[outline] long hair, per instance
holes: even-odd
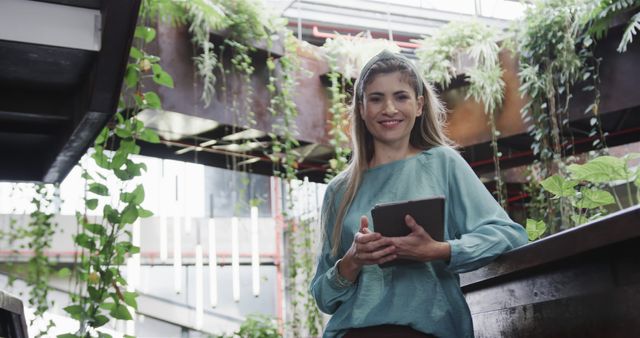
[[[337,256],[342,232],[344,217],[359,189],[362,177],[374,155],[374,148],[373,137],[366,127],[361,115],[365,88],[372,82],[377,75],[398,72],[402,73],[402,79],[414,88],[416,99],[420,96],[425,97],[421,115],[417,117],[411,132],[409,142],[413,147],[423,150],[438,146],[454,146],[453,142],[444,134],[445,122],[445,111],[443,105],[436,95],[431,85],[426,82],[416,70],[415,66],[409,64],[410,60],[398,55],[374,61],[367,69],[363,69],[360,78],[355,82],[353,99],[350,107],[351,133],[353,148],[353,153],[348,166],[338,178],[341,184],[346,184],[346,188],[338,208],[332,235],[332,256]],[[325,210],[332,211],[334,202],[329,200],[330,204]],[[325,229],[324,234],[328,235],[326,222],[322,222]],[[326,215],[322,215],[324,221],[328,220]]]

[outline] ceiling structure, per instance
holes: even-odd
[[[56,0],[40,1],[2,0],[0,4],[0,159],[0,180],[15,181],[36,181],[48,183],[60,182],[78,161],[103,127],[115,112],[125,68],[137,18],[140,0]]]
[[[289,28],[301,39],[316,45],[322,45],[327,37],[336,32],[343,35],[370,32],[372,37],[408,43],[412,40],[432,35],[441,27],[450,22],[463,22],[474,20],[502,29],[507,28],[512,20],[523,12],[524,6],[518,2],[491,0],[420,1],[378,0],[295,0],[291,1],[267,0],[280,15],[289,21]],[[416,48],[409,44],[400,44],[401,48],[409,49]]]

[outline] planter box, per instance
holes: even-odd
[[[640,309],[637,305],[640,301],[640,205],[610,215],[601,219],[534,242],[503,255],[494,262],[479,270],[461,275],[461,284],[472,314],[476,337],[640,337]]]

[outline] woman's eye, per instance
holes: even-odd
[[[369,102],[375,103],[380,102],[380,98],[378,97],[371,97],[370,99],[369,97]]]
[[[408,95],[401,95],[397,96],[397,99],[401,101],[402,101],[406,100],[410,98]]]

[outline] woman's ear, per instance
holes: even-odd
[[[423,112],[424,102],[424,95],[423,97],[422,95],[417,98],[417,111],[416,116],[421,116]]]

